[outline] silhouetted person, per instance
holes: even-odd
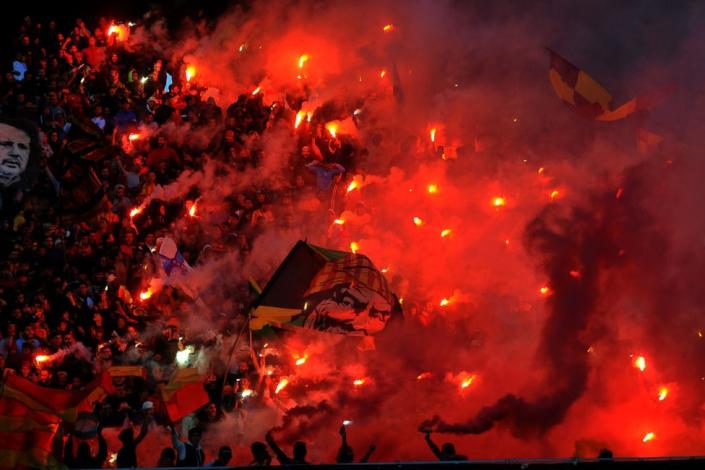
[[[613,452],[609,449],[605,448],[600,451],[598,455],[598,458],[601,463],[606,462],[613,462],[614,456],[613,457]]]
[[[296,464],[301,465],[310,464],[306,460],[307,448],[305,443],[301,441],[295,442],[293,448],[293,458],[288,457],[281,449],[274,440],[270,432],[266,433],[265,438],[270,447],[273,451],[282,465]]]
[[[228,466],[228,464],[232,458],[232,449],[228,446],[222,446],[219,450],[218,457],[211,463],[205,466],[208,467],[223,467]]]
[[[78,445],[75,457],[73,454],[73,436],[68,437],[64,450],[64,463],[70,468],[84,469],[95,468],[102,468],[104,462],[107,456],[107,445],[105,440],[102,435],[102,428],[99,428],[97,438],[98,436],[99,448],[97,453],[94,457],[91,453],[90,445],[86,442],[82,442]]]
[[[459,461],[468,460],[466,456],[457,454],[454,445],[451,443],[447,443],[443,444],[441,449],[431,440],[431,431],[425,431],[425,439],[430,448],[436,457],[441,461]]]
[[[118,468],[126,468],[137,467],[137,456],[136,449],[146,435],[148,430],[148,423],[146,420],[142,426],[140,432],[136,438],[134,436],[134,432],[131,426],[120,433],[118,438],[122,443],[122,448],[118,451],[116,463]]]
[[[176,431],[172,426],[172,443],[177,453],[177,466],[184,467],[200,467],[204,465],[205,455],[200,445],[202,434],[201,429],[196,427],[192,428],[188,431],[188,442],[184,442],[180,440]]]
[[[251,450],[253,457],[253,461],[248,465],[253,466],[267,466],[271,465],[271,456],[267,450],[266,444],[258,441],[251,444]]]
[[[336,460],[337,463],[354,463],[354,453],[352,447],[348,445],[347,440],[346,426],[342,425],[339,430],[341,437],[341,446],[338,453]],[[376,445],[371,445],[366,453],[360,461],[360,463],[366,463],[376,449]]]
[[[157,466],[162,468],[167,467],[176,467],[176,452],[172,447],[168,447],[163,449],[161,453],[158,461]]]

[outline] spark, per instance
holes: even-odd
[[[496,207],[500,207],[505,205],[506,203],[506,201],[504,197],[498,196],[493,199],[492,204]]]
[[[261,92],[261,88],[262,87],[258,86],[252,91],[251,95],[254,96]]]
[[[394,25],[390,23],[390,24],[385,25],[383,28],[383,32],[387,33],[390,32],[394,30]]]
[[[420,374],[416,377],[417,382],[418,381],[421,381],[429,378],[433,375],[432,374],[431,372],[424,372]]]
[[[438,191],[438,186],[435,184],[429,184],[427,187],[427,189],[428,193],[433,194],[437,193]]]
[[[350,243],[350,248],[353,254],[355,254],[359,249],[359,245],[358,243],[353,241],[353,242]]]
[[[282,390],[288,385],[289,381],[287,378],[282,378],[277,385],[275,389],[275,394],[277,394]]]
[[[423,225],[423,220],[420,218],[415,216],[414,218],[413,216],[413,221],[416,226],[420,226]]]
[[[338,125],[336,123],[330,122],[325,125],[325,127],[333,138],[336,138],[336,134],[338,129]]]
[[[472,384],[476,377],[475,375],[471,375],[462,380],[460,387],[461,389],[465,389],[469,387]]]
[[[190,81],[196,74],[196,70],[195,66],[191,65],[188,65],[185,71],[185,75],[187,82],[191,82]]]
[[[658,398],[660,402],[666,399],[668,395],[669,391],[667,387],[663,386],[659,388]]]
[[[442,230],[440,234],[441,237],[444,238],[448,236],[452,233],[452,230],[448,228],[446,228]]]
[[[301,69],[304,67],[305,62],[307,62],[308,61],[310,57],[306,54],[303,54],[299,57],[298,62],[298,68]]]
[[[436,136],[437,130],[436,128],[432,128],[431,130],[430,128],[430,139],[432,143],[435,143]]]
[[[644,356],[639,356],[635,359],[634,364],[634,366],[640,370],[642,372],[644,372],[646,368],[646,360]]]
[[[151,287],[144,291],[139,294],[139,296],[140,300],[145,301],[152,297],[153,293]]]
[[[652,440],[656,437],[654,432],[647,432],[649,433],[645,434],[642,440],[644,443],[648,442]]]

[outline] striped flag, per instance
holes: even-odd
[[[580,69],[549,48],[550,62],[549,79],[556,94],[560,99],[569,105],[579,114],[590,119],[601,121],[614,121],[625,118],[637,111],[648,109],[654,106],[675,89],[674,85],[667,85],[642,96],[631,99],[615,109],[611,109],[612,96],[605,88],[584,71]]]
[[[75,422],[80,411],[92,410],[94,403],[104,397],[112,388],[109,373],[102,374],[83,391],[70,391],[41,387],[28,380],[14,374],[6,373],[0,392],[0,469],[35,468],[63,468],[58,455],[55,454],[54,439],[60,423],[64,421],[71,423]]]

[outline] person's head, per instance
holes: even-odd
[[[230,447],[228,446],[222,446],[219,450],[218,455],[218,459],[220,463],[224,466],[228,464],[232,458],[232,451]]]
[[[269,462],[272,459],[268,452],[266,444],[258,441],[251,444],[251,451],[254,461],[261,464]]]
[[[304,461],[306,457],[307,453],[307,447],[304,441],[298,441],[294,443],[293,452],[294,460],[300,461]]]
[[[174,449],[170,447],[162,449],[157,466],[160,467],[176,467],[176,454]]]
[[[196,446],[200,443],[202,436],[202,432],[200,428],[196,427],[192,428],[188,431],[188,439],[190,443]]]
[[[454,445],[451,443],[446,443],[442,445],[441,451],[444,455],[449,457],[454,456],[456,455],[456,451]]]
[[[32,122],[16,119],[0,118],[0,187],[8,187],[21,184],[26,187],[32,182],[37,172],[38,160],[40,153],[37,129]]]
[[[605,460],[612,460],[613,458],[613,452],[609,449],[605,448],[600,451],[598,455],[598,459]]]
[[[210,419],[214,419],[217,415],[217,407],[214,402],[213,404],[212,402],[207,405],[206,409],[206,413],[207,415]]]
[[[88,42],[89,47],[95,47],[96,45],[96,41],[95,37],[89,37]]]

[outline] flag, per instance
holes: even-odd
[[[195,368],[179,368],[169,382],[165,385],[160,385],[160,397],[170,420],[174,423],[205,405],[209,402],[209,397],[203,386],[204,378]]]
[[[267,325],[286,327],[302,327],[321,331],[351,335],[368,335],[380,332],[393,314],[402,312],[397,298],[391,291],[383,274],[377,270],[369,258],[363,255],[327,249],[299,241],[283,261],[253,305],[250,325],[252,330],[258,330]]]
[[[166,237],[157,239],[158,256],[161,268],[165,275],[164,284],[172,286],[180,289],[191,298],[195,298],[197,293],[193,286],[187,282],[186,276],[192,272],[192,268],[185,259],[173,239]]]
[[[600,121],[613,121],[625,118],[637,111],[651,108],[659,102],[676,87],[672,85],[667,85],[640,97],[633,98],[615,109],[611,109],[612,96],[605,88],[584,71],[580,69],[549,48],[550,62],[549,79],[557,96],[563,101],[568,104],[577,112],[587,118]]]
[[[110,374],[101,374],[83,391],[71,391],[42,387],[14,374],[7,373],[0,394],[0,469],[29,468],[61,468],[60,456],[55,454],[54,438],[61,421],[75,422],[80,411],[91,410],[95,401],[103,398],[111,389]]]

